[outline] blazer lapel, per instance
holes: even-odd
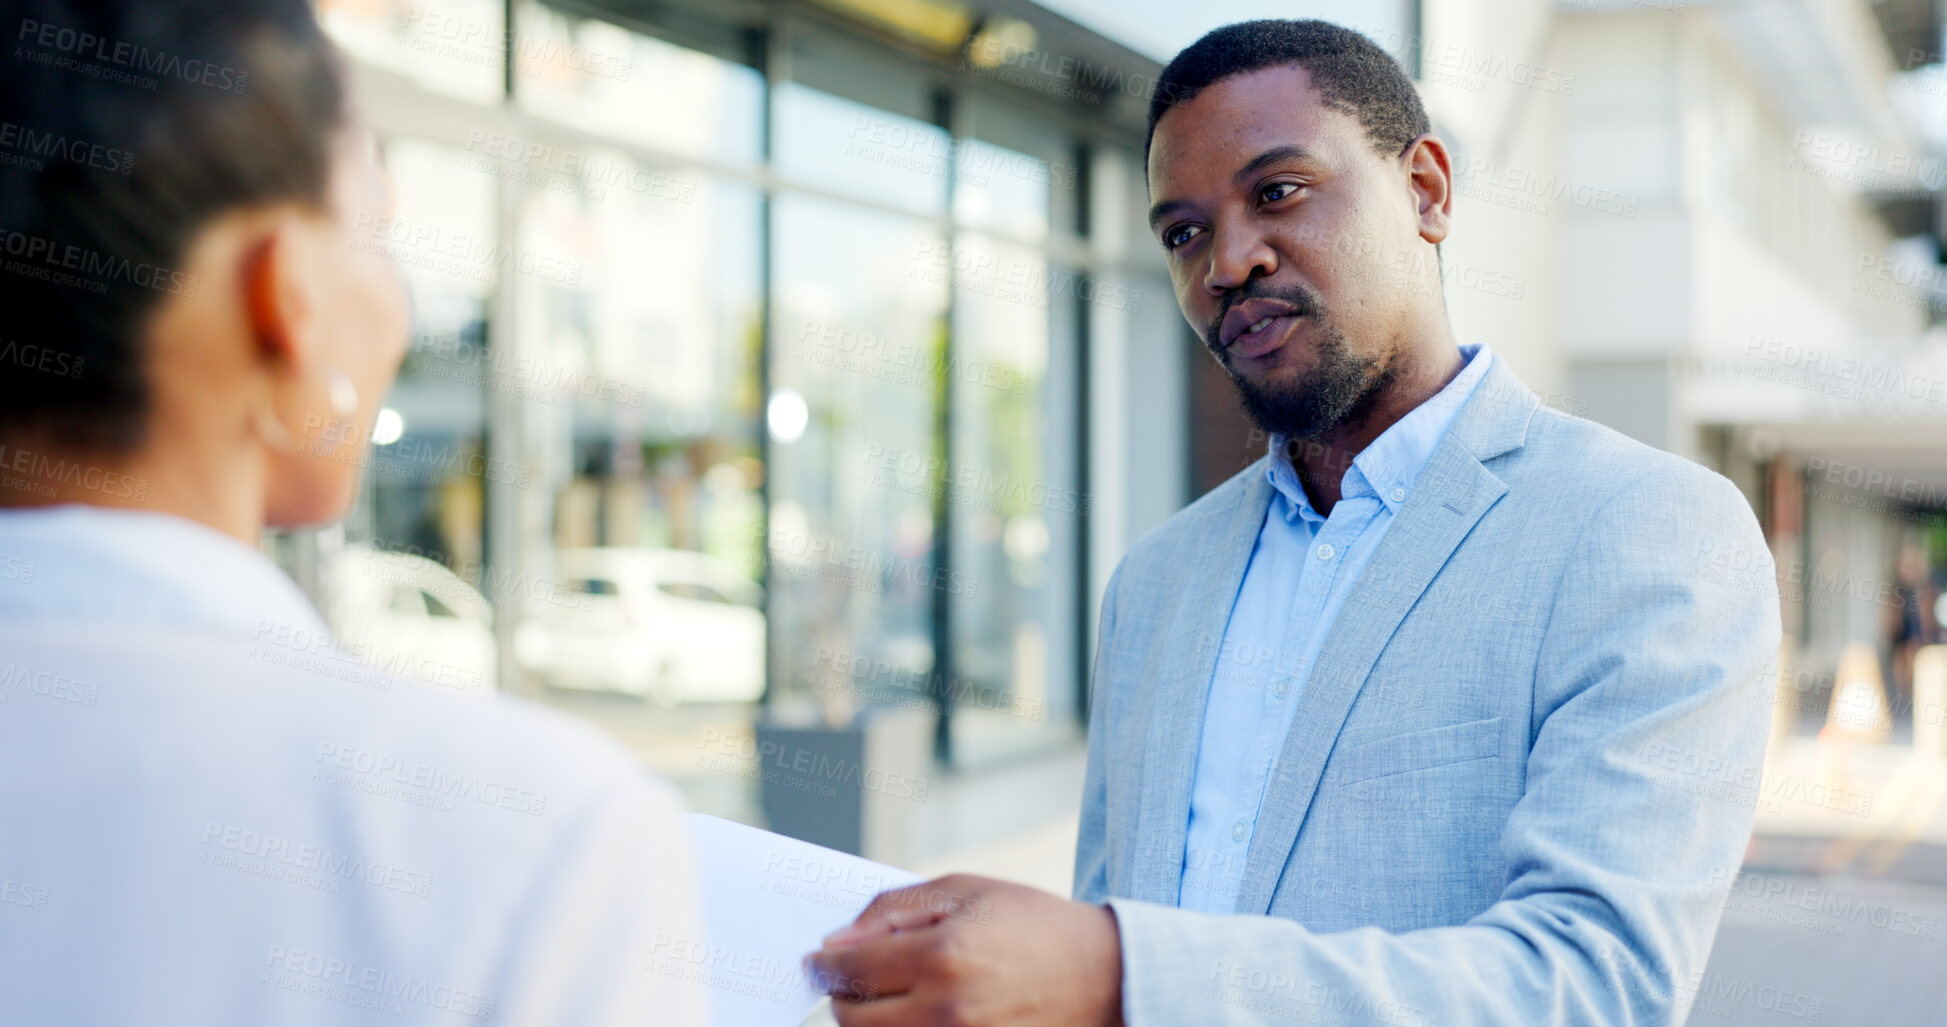
[[[1235,911],[1265,915],[1316,790],[1327,758],[1355,700],[1380,653],[1410,609],[1473,526],[1506,491],[1506,485],[1482,463],[1519,446],[1538,400],[1496,356],[1482,381],[1453,420],[1329,630],[1301,697],[1258,816]],[[1178,851],[1186,828],[1180,824],[1176,831]]]
[[[1250,560],[1272,492],[1265,457],[1252,465],[1245,479],[1242,499],[1218,514],[1222,519],[1178,557],[1179,581],[1161,649],[1163,657],[1143,669],[1141,692],[1150,702],[1148,745],[1132,757],[1141,768],[1142,794],[1131,882],[1132,898],[1173,906],[1178,900],[1192,786],[1206,704],[1223,634]]]

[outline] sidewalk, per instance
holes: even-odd
[[[1917,752],[1910,744],[1861,745],[1827,741],[1807,736],[1788,739],[1769,755],[1760,789],[1753,842],[1747,854],[1746,868],[1819,875],[1837,875],[1947,885],[1947,760]]]
[[[1728,899],[1707,969],[1679,987],[1690,1027],[1758,1027],[1815,1022],[1899,1027],[1941,1024],[1938,971],[1947,961],[1947,846],[1947,760],[1914,751],[1912,744],[1852,745],[1806,736],[1787,739],[1770,753],[1759,790],[1757,819],[1746,859]]]
[[[1759,789],[1757,817],[1746,866],[1769,870],[1874,877],[1947,885],[1947,762],[1917,753],[1910,744],[1846,745],[1805,736],[1788,739],[1770,754]],[[1077,818],[1071,810],[983,844],[959,846],[920,861],[911,869],[929,876],[958,871],[1010,879],[1066,895],[1070,884]],[[946,823],[978,822],[995,802],[994,788],[977,801],[948,793],[940,804]],[[1073,755],[1074,766],[1036,767],[1041,780],[1059,780],[1064,798],[1078,791],[1079,755]]]

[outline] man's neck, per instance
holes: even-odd
[[[1326,517],[1342,497],[1342,481],[1357,455],[1400,419],[1444,389],[1465,368],[1466,360],[1449,341],[1433,359],[1413,359],[1395,380],[1391,388],[1368,407],[1365,414],[1331,429],[1317,440],[1292,440],[1284,450],[1315,511]]]

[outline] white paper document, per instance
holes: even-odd
[[[691,813],[685,817],[694,844],[702,910],[703,938],[656,937],[657,961],[651,969],[707,989],[713,1024],[719,1027],[798,1027],[821,998],[803,967],[802,958],[820,947],[823,937],[852,922],[877,893],[922,881],[917,874],[713,816]]]

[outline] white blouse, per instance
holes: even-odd
[[[703,948],[680,796],[595,729],[517,699],[478,697],[365,670],[334,647],[318,614],[294,584],[262,554],[208,528],[165,514],[69,506],[0,512],[0,996],[7,1022],[178,1025],[474,1023],[681,1025],[706,1023],[707,994],[686,980],[687,956]]]

